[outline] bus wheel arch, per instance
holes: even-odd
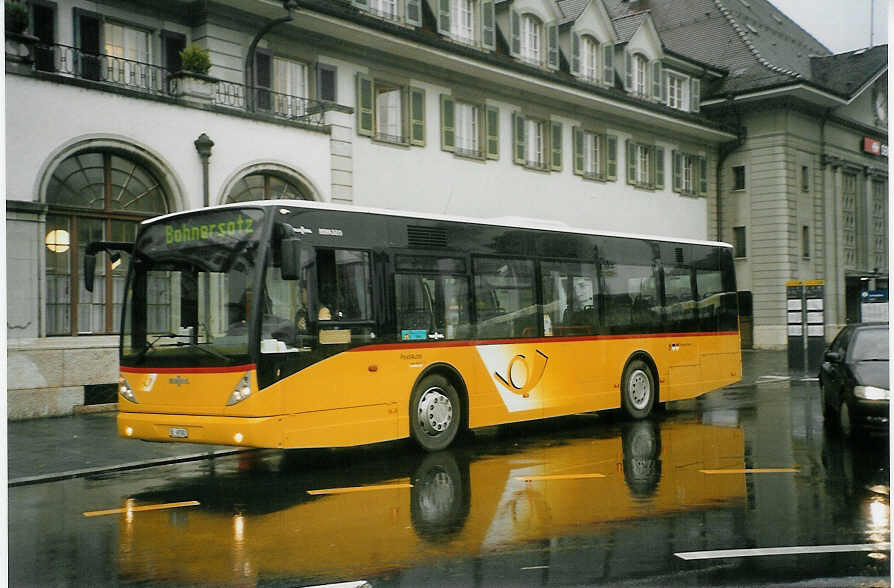
[[[409,405],[410,433],[412,438],[426,451],[438,451],[449,447],[462,432],[468,429],[468,392],[464,381],[455,368],[446,364],[433,364],[420,374],[416,380],[411,392]]]
[[[627,360],[622,371],[620,383],[621,406],[625,414],[634,419],[641,419],[647,417],[660,403],[660,389],[657,365],[654,360],[647,352],[640,350],[633,353]]]

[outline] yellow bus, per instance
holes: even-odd
[[[141,223],[135,244],[92,242],[85,257],[85,279],[91,287],[97,252],[130,251],[121,333],[118,430],[122,436],[136,439],[281,448],[350,446],[410,437],[429,452],[447,448],[465,429],[621,407],[634,420],[646,417],[661,403],[691,398],[741,379],[741,361],[732,248],[722,243],[590,231],[506,219],[493,221],[368,209],[311,202],[281,200],[228,205],[163,216]]]

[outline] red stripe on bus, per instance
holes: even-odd
[[[121,366],[120,371],[124,373],[171,373],[175,374],[196,373],[219,373],[242,372],[256,369],[256,364],[243,364],[245,365],[216,367],[186,367],[172,368],[154,367],[142,368]]]
[[[432,341],[418,342],[410,341],[399,343],[378,344],[355,347],[348,350],[352,352],[418,348],[457,347],[488,345],[517,344],[536,344],[550,342],[565,342],[636,339],[694,337],[715,336],[725,336],[738,335],[738,331],[729,331],[725,332],[701,332],[679,333],[639,334],[611,335],[577,336],[528,338],[481,340],[441,341]]]

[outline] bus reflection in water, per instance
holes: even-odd
[[[272,466],[252,471],[189,480],[133,497],[135,504],[199,500],[201,506],[176,512],[151,511],[120,518],[119,574],[126,580],[219,584],[246,581],[332,577],[368,577],[439,560],[474,556],[551,539],[604,536],[642,517],[682,517],[682,525],[698,512],[741,507],[746,494],[744,473],[706,477],[699,469],[744,468],[744,432],[739,429],[684,423],[642,421],[610,438],[586,438],[581,432],[559,445],[543,447],[543,439],[533,438],[517,447],[493,444],[502,455],[473,455],[471,446],[419,456],[416,466],[403,465],[388,452],[345,450],[284,459],[278,470]],[[391,486],[395,488],[311,496],[306,491],[341,486]],[[345,467],[355,459],[364,467]],[[657,571],[668,563],[656,558]],[[705,522],[695,516],[697,527]]]

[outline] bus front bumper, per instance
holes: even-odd
[[[258,447],[279,448],[283,447],[281,433],[281,416],[253,417],[231,417],[165,414],[149,414],[126,412],[119,412],[117,419],[118,432],[121,437],[160,442],[179,442],[247,447]]]

